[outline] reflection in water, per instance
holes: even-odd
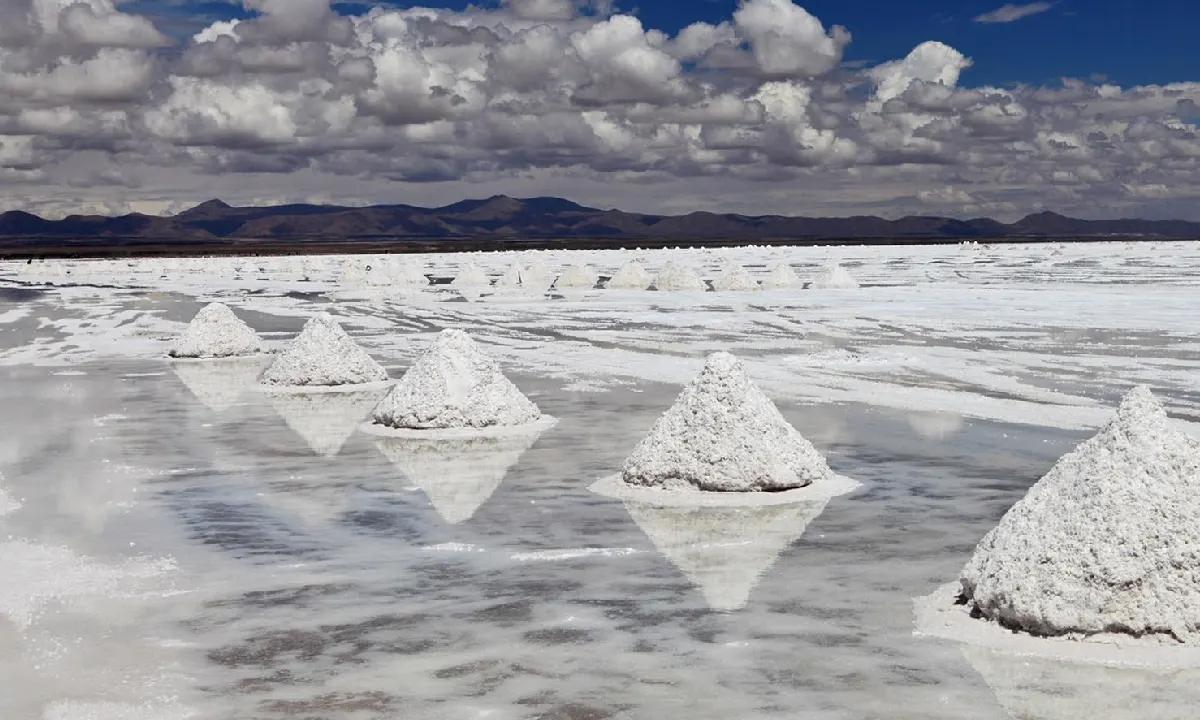
[[[366,416],[386,393],[386,388],[340,392],[267,392],[270,403],[286,424],[304,440],[315,454],[325,457],[335,457]]]
[[[345,483],[331,483],[320,477],[315,478],[310,482],[305,482],[303,478],[297,476],[287,482],[274,482],[265,486],[270,493],[269,504],[299,518],[311,526],[324,527],[334,524],[344,515],[350,505],[349,488]]]
[[[174,373],[196,398],[212,411],[219,413],[233,406],[244,393],[255,384],[260,374],[271,361],[271,356],[255,356],[257,357],[204,360],[173,361],[169,363]]]
[[[1096,664],[1072,663],[1039,657],[1021,656],[963,644],[961,650],[972,667],[980,673],[1010,717],[1021,720],[1076,720],[1082,718],[1104,718],[1108,720],[1182,720],[1195,718],[1200,704],[1200,669],[1169,673],[1130,668],[1120,668]]]
[[[753,507],[664,507],[627,500],[624,505],[634,521],[651,540],[657,549],[682,571],[692,582],[700,587],[710,608],[723,611],[737,610],[745,606],[753,589],[782,552],[802,535],[807,527],[824,509],[829,499],[821,498],[801,503]]]
[[[961,415],[949,413],[927,412],[908,413],[907,421],[911,429],[923,438],[930,440],[942,440],[962,429],[965,421]]]
[[[508,435],[450,439],[398,437],[379,437],[376,443],[381,452],[404,473],[408,480],[422,489],[439,515],[452,525],[469,519],[492,494],[524,452],[534,444],[542,432],[542,428],[535,428],[525,432]]]

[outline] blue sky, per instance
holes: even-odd
[[[1011,22],[981,23],[973,19],[1003,6],[1003,2],[954,2],[950,0],[811,0],[799,3],[827,25],[841,24],[854,35],[845,60],[873,64],[901,57],[922,41],[939,40],[960,50],[976,62],[963,78],[968,84],[1053,84],[1063,77],[1109,81],[1123,86],[1192,80],[1200,55],[1195,49],[1195,33],[1200,24],[1200,3],[1181,0],[1157,0],[1149,4],[1130,0],[1065,0]],[[646,26],[673,33],[695,21],[715,23],[731,18],[738,0],[639,0],[635,3],[624,0],[616,4],[619,10],[636,14]],[[239,6],[225,2],[177,0],[140,0],[125,7],[155,15],[164,31],[185,34],[215,18],[246,16]],[[392,2],[387,4],[399,7],[419,5],[463,9],[467,1],[426,3]],[[366,2],[337,6],[343,13],[372,4]],[[475,4],[496,6],[495,1]]]

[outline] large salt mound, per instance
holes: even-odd
[[[802,283],[789,264],[778,264],[771,272],[761,283],[762,289],[786,289],[800,286]]]
[[[834,476],[821,454],[786,421],[769,398],[748,377],[740,361],[729,353],[719,352],[710,356],[702,372],[684,388],[676,401],[658,421],[625,462],[621,478],[628,484],[675,490],[679,489],[721,492],[779,491],[802,487]]]
[[[702,279],[690,268],[676,264],[668,261],[661,269],[655,279],[653,285],[657,291],[702,291],[708,288]]]
[[[461,268],[459,272],[450,284],[454,287],[465,287],[469,288],[480,287],[485,287],[490,285],[490,280],[484,271],[473,263],[469,263]]]
[[[265,352],[265,347],[256,332],[240,319],[225,304],[213,302],[207,305],[199,311],[169,351],[170,357],[183,358],[221,358],[259,354]]]
[[[555,279],[553,272],[548,266],[541,262],[534,263],[523,275],[521,279],[522,285],[535,290],[544,290],[550,287]]]
[[[270,386],[313,387],[353,385],[388,381],[387,371],[353,340],[328,313],[320,313],[309,320],[300,333],[279,356],[262,376],[261,383]]]
[[[569,267],[556,279],[553,287],[557,289],[593,289],[599,281],[599,276],[591,267],[576,264]]]
[[[373,412],[374,423],[395,429],[432,429],[510,427],[534,423],[541,418],[540,410],[502,373],[498,365],[463,331],[450,329],[441,332],[432,347],[420,356]]]
[[[610,289],[645,290],[653,283],[653,277],[648,273],[640,260],[633,259],[622,266],[605,284],[605,288]]]
[[[723,274],[713,284],[713,290],[722,292],[749,291],[760,289],[758,283],[740,266],[733,265],[727,268]]]
[[[827,267],[825,271],[813,279],[810,284],[810,289],[851,289],[860,287],[858,283],[840,264],[834,263]]]
[[[1146,387],[1136,387],[1125,396],[1113,420],[1096,435],[1059,460],[980,542],[961,575],[962,597],[974,612],[1010,628],[1041,636],[1112,633],[1169,638],[1188,644],[1200,644],[1200,485],[1200,444],[1172,426],[1163,408]]]

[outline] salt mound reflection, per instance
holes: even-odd
[[[731,611],[745,607],[752,591],[784,550],[802,536],[807,527],[826,507],[829,497],[791,504],[732,507],[665,507],[629,500],[623,502],[631,517],[659,551],[700,588],[709,607],[714,610]]]
[[[269,356],[257,356],[248,358],[174,361],[170,362],[171,369],[179,379],[200,402],[214,412],[220,413],[232,407],[247,390],[254,386],[260,374],[273,359]]]
[[[387,392],[387,387],[339,392],[291,393],[267,393],[271,405],[289,427],[305,441],[314,453],[323,457],[335,457],[349,438],[353,435],[358,426]]]
[[[377,448],[414,484],[424,491],[433,507],[446,522],[456,524],[468,520],[493,493],[520,458],[537,440],[545,426],[501,435],[458,438],[381,437],[376,440]]]

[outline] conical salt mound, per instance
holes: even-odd
[[[406,287],[426,287],[430,282],[429,278],[425,274],[423,268],[414,262],[407,261],[400,264],[395,273],[394,282],[397,286]]]
[[[593,289],[599,281],[599,276],[591,267],[576,264],[569,267],[555,280],[554,289]]]
[[[631,517],[663,555],[681,570],[703,593],[710,609],[725,611],[738,610],[746,605],[752,591],[784,550],[801,536],[809,524],[826,508],[828,497],[802,503],[738,508],[699,507],[695,508],[663,507],[627,500],[625,506]]]
[[[169,351],[170,357],[183,358],[222,358],[260,354],[266,351],[262,341],[255,331],[240,319],[224,304],[215,302],[207,305],[199,311]]]
[[[315,454],[324,457],[336,456],[364,419],[384,394],[384,389],[331,393],[271,393],[269,397],[271,405],[290,428],[301,437]]]
[[[432,347],[419,357],[374,411],[374,423],[397,429],[433,429],[507,427],[531,424],[542,418],[540,411],[501,371],[498,365],[463,331],[450,329],[441,332]]]
[[[810,284],[810,289],[851,289],[860,287],[858,283],[840,264],[834,263],[828,267],[824,272],[812,280]]]
[[[263,375],[260,381],[267,386],[322,387],[362,384],[388,381],[387,371],[353,340],[328,313],[320,313],[309,320],[300,333],[279,356]]]
[[[759,289],[759,284],[748,274],[744,268],[736,265],[727,269],[713,284],[713,290],[721,292],[750,291]]]
[[[214,412],[222,412],[235,405],[244,392],[253,386],[269,360],[265,355],[256,357],[217,359],[206,362],[171,362],[172,370],[180,380],[199,401]]]
[[[672,262],[667,262],[655,278],[653,285],[657,291],[702,291],[707,289],[705,282],[690,268],[678,265]]]
[[[961,575],[962,597],[975,612],[1006,627],[1041,636],[1107,633],[1157,636],[1200,645],[1200,505],[1200,444],[1172,426],[1163,408],[1146,387],[1136,387],[1125,396],[1113,420],[1097,434],[1060,459],[980,542]]]
[[[409,481],[423,490],[434,508],[447,523],[456,524],[469,519],[494,492],[512,467],[517,464],[524,452],[535,443],[543,429],[534,426],[527,431],[509,435],[451,439],[439,439],[386,437],[377,439],[377,446],[383,455],[398,467]]]
[[[786,421],[770,399],[749,379],[740,361],[729,353],[719,352],[710,356],[702,372],[685,387],[675,402],[657,422],[625,462],[622,474],[625,483],[668,489],[684,489],[719,492],[779,491],[807,486],[815,481],[832,478],[833,474],[820,453]]]
[[[771,272],[761,283],[761,288],[771,290],[792,288],[801,286],[801,282],[799,278],[792,269],[790,265],[784,264],[778,264]]]
[[[454,287],[464,287],[468,288],[485,287],[490,285],[490,280],[484,271],[473,263],[469,263],[461,268],[459,272],[450,284]]]
[[[545,264],[541,262],[537,262],[530,266],[526,272],[522,275],[522,285],[533,290],[541,291],[550,287],[553,283],[555,279],[553,271]]]
[[[522,276],[524,272],[523,268],[518,264],[513,263],[508,269],[496,282],[496,287],[515,288],[522,285]]]
[[[635,259],[630,261],[621,267],[609,280],[604,286],[608,289],[643,290],[649,288],[653,281],[653,277],[647,272],[641,261]]]

